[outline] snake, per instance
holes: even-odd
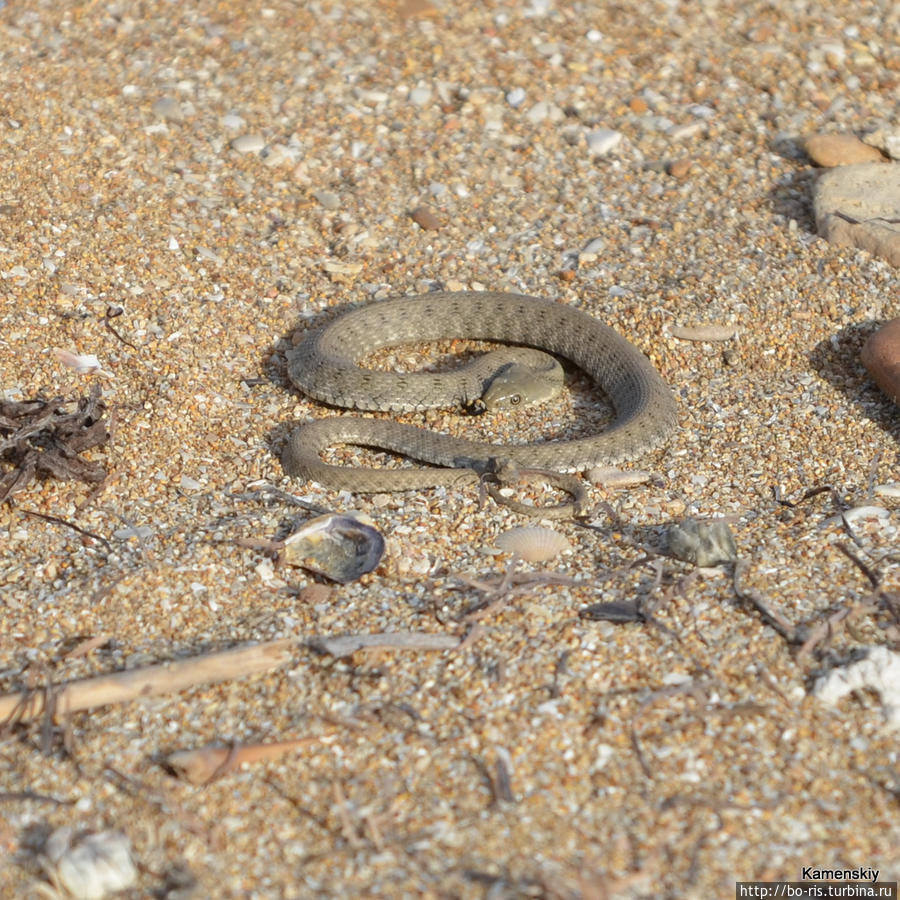
[[[325,487],[360,493],[387,493],[475,483],[491,472],[529,470],[568,474],[633,460],[660,446],[675,429],[677,410],[673,393],[646,356],[618,332],[579,309],[557,301],[500,291],[443,291],[379,301],[350,310],[306,335],[287,355],[287,375],[300,392],[332,406],[368,411],[409,412],[437,407],[472,408],[495,392],[510,406],[519,404],[521,375],[511,377],[512,389],[498,390],[504,377],[521,366],[538,373],[532,380],[534,390],[542,394],[541,362],[534,363],[533,353],[564,358],[584,371],[611,402],[615,412],[613,422],[599,433],[568,440],[499,445],[465,439],[385,419],[342,415],[308,421],[291,432],[280,459],[287,475],[317,482]],[[513,357],[496,360],[497,350],[454,372],[389,372],[360,367],[360,361],[375,351],[404,344],[451,340],[468,339],[509,344]],[[388,450],[432,465],[419,467],[375,468],[330,465],[321,458],[324,451],[341,444]],[[524,363],[515,355],[533,347]]]

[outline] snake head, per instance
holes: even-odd
[[[537,369],[527,364],[517,362],[511,363],[503,368],[492,378],[482,394],[481,401],[486,411],[506,411],[546,401],[556,395],[562,389],[564,374],[561,366],[551,357],[546,357],[550,362],[550,366],[543,369]]]

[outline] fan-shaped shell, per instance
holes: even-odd
[[[562,534],[552,529],[535,526],[514,528],[497,536],[496,544],[498,548],[506,552],[514,554],[523,560],[530,562],[541,562],[549,560],[570,549],[571,545],[567,538]]]

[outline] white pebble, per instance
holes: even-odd
[[[874,493],[880,496],[892,498],[896,498],[900,497],[900,482],[892,482],[880,485],[879,485],[874,488]]]
[[[525,91],[520,86],[509,91],[506,96],[506,100],[511,107],[517,108],[524,102],[526,95]]]
[[[586,135],[586,139],[589,151],[594,156],[607,154],[617,147],[622,142],[622,134],[612,129],[601,128],[590,132]]]
[[[327,190],[316,190],[312,192],[316,200],[327,210],[337,210],[340,206],[340,197],[336,194]]]
[[[590,262],[594,260],[598,254],[602,251],[605,246],[605,240],[599,237],[590,240],[578,254],[578,258],[579,262]]]
[[[180,103],[175,99],[171,97],[161,97],[153,105],[153,112],[157,117],[171,121],[179,122],[183,120],[184,116],[183,110]]]
[[[265,138],[259,134],[246,134],[233,139],[230,144],[231,148],[237,152],[242,153],[259,153],[265,148],[266,144]]]
[[[533,124],[538,124],[546,120],[553,122],[560,121],[565,118],[565,114],[561,108],[554,104],[546,101],[540,101],[530,108],[526,114],[526,119]]]
[[[221,122],[224,127],[230,130],[239,130],[245,126],[245,120],[240,116],[230,112],[222,117]]]
[[[414,88],[410,91],[408,99],[414,105],[422,107],[428,104],[431,100],[432,92],[430,88],[422,86],[419,86]]]

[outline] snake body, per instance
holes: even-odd
[[[672,392],[646,357],[620,334],[588,315],[563,304],[517,294],[490,292],[440,292],[379,302],[349,312],[310,334],[288,357],[288,375],[302,392],[332,405],[365,410],[409,411],[435,407],[466,407],[482,395],[486,376],[484,363],[477,362],[459,373],[393,373],[360,368],[357,362],[376,349],[403,344],[461,338],[509,343],[536,348],[569,360],[586,372],[611,401],[616,413],[613,423],[600,434],[568,441],[502,445],[472,441],[382,419],[342,416],[311,421],[294,430],[281,457],[285,472],[333,488],[361,492],[391,492],[471,482],[502,464],[570,473],[633,459],[658,446],[675,427],[676,409]],[[325,448],[345,444],[385,449],[445,468],[370,469],[328,465],[320,457]]]

